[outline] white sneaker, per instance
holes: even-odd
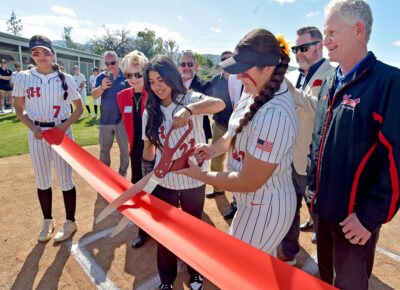
[[[51,237],[55,227],[55,224],[53,219],[45,219],[42,226],[41,231],[40,231],[38,240],[41,242],[45,242],[49,240]]]
[[[54,240],[54,241],[58,242],[63,241],[69,238],[77,229],[77,227],[76,222],[74,222],[70,220],[65,220],[65,221],[59,232],[55,235]]]
[[[97,114],[94,114],[94,118],[97,118]]]
[[[14,113],[15,113],[15,108],[13,107],[11,107],[11,112]]]
[[[87,116],[88,118],[92,117],[91,113],[90,112]]]

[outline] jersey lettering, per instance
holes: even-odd
[[[35,93],[36,95],[36,97],[40,97],[41,96],[40,93],[40,87],[36,87],[36,89],[32,87],[31,87],[26,91],[27,93],[28,98],[35,97]]]
[[[188,146],[189,148],[188,144],[184,143],[178,148],[182,151],[183,151],[182,154],[183,155],[187,152]],[[193,138],[189,140],[190,148],[191,150],[194,146],[194,138]]]
[[[238,151],[234,148],[233,147],[232,153],[232,157],[239,162],[242,162],[244,160],[245,154],[243,151],[236,152]]]
[[[59,106],[53,106],[53,110],[54,108],[56,110],[54,116],[54,118],[57,118],[59,114],[60,110],[61,107]]]

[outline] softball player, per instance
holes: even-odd
[[[29,128],[28,133],[29,148],[35,175],[39,200],[44,218],[43,225],[39,235],[39,241],[44,242],[50,239],[55,226],[52,214],[52,173],[51,168],[54,163],[59,185],[62,190],[66,212],[66,219],[62,227],[53,240],[62,241],[70,237],[77,229],[75,221],[76,192],[72,178],[72,169],[50,146],[42,137],[42,131],[58,127],[69,137],[73,139],[71,125],[79,118],[83,110],[79,94],[72,77],[61,72],[57,65],[53,63],[55,53],[51,41],[44,36],[36,35],[31,38],[29,44],[31,56],[38,67],[21,72],[14,85],[13,94],[15,98],[17,117]],[[69,117],[70,105],[71,100],[77,109]]]
[[[158,148],[156,152],[155,165],[159,163],[166,136],[171,127],[177,128],[171,133],[168,145],[173,148],[188,128],[187,124],[190,118],[193,123],[193,129],[173,156],[173,160],[180,157],[199,142],[206,142],[203,126],[203,115],[217,113],[226,106],[222,100],[205,96],[199,93],[187,93],[177,66],[167,56],[156,56],[146,66],[144,74],[145,87],[148,94],[146,109],[143,116],[143,138],[144,142],[143,161],[144,175],[151,167],[151,161],[154,157],[154,147]],[[205,194],[205,183],[186,176],[169,173],[163,179],[153,192],[155,196],[176,207],[180,205],[183,210],[196,217],[201,218],[203,210]],[[160,289],[171,289],[177,274],[177,260],[175,255],[159,243],[158,245],[157,260],[158,268],[161,281]],[[188,266],[188,270],[191,275],[190,284],[191,289],[202,289],[202,277],[195,270]],[[205,171],[208,165],[206,161],[202,167]]]
[[[283,50],[287,48],[283,40],[281,49],[276,38],[268,31],[261,29],[256,29],[247,34],[238,44],[233,57],[220,64],[223,69],[232,74],[238,74],[238,78],[242,80],[245,92],[238,104],[230,119],[227,133],[218,141],[211,146],[205,144],[198,147],[195,154],[198,160],[208,159],[223,153],[229,150],[228,173],[204,172],[192,163],[191,168],[179,171],[207,183],[222,189],[232,191],[237,201],[238,210],[232,222],[230,234],[276,257],[276,249],[290,227],[294,216],[296,205],[296,197],[291,175],[291,165],[293,157],[293,151],[297,133],[298,121],[294,103],[283,79],[289,63],[289,58]]]
[[[99,70],[97,67],[93,67],[92,72],[93,70],[93,74],[90,77],[89,83],[90,87],[90,93],[96,86],[96,81],[97,77],[99,74]],[[94,117],[97,118],[98,108],[101,103],[101,97],[95,99],[93,99],[94,107]]]
[[[79,66],[75,65],[73,68],[74,72],[73,78],[75,82],[77,89],[77,90],[80,94],[82,100],[88,112],[88,116],[86,117],[91,117],[91,113],[90,108],[87,102],[86,83],[86,79],[84,74],[80,73]]]

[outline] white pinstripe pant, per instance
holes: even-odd
[[[276,257],[276,249],[283,239],[291,226],[294,216],[296,208],[296,196],[294,192],[290,192],[286,193],[270,193],[267,197],[268,202],[262,205],[257,205],[245,204],[237,198],[238,202],[237,206],[238,210],[232,222],[229,234],[267,253]]]
[[[28,129],[28,139],[29,149],[34,170],[36,183],[39,189],[44,190],[51,187],[53,179],[52,178],[52,164],[54,164],[59,185],[62,191],[68,191],[74,187],[74,183],[72,177],[72,168],[59,154],[55,152],[47,142],[43,139],[39,140],[35,138],[32,131]],[[72,139],[73,139],[71,126],[65,134]]]

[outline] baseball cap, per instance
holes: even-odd
[[[74,65],[73,68],[73,69],[78,68],[79,70],[79,66],[78,65]]]
[[[6,60],[5,59],[1,59],[1,63],[4,63],[2,62],[6,63]]]
[[[50,51],[54,54],[54,49],[52,45],[52,42],[47,37],[40,35],[34,35],[36,36],[32,36],[29,42],[29,48],[30,52],[33,48],[40,47],[46,49]]]
[[[238,74],[243,72],[255,66],[275,66],[279,64],[282,55],[264,55],[245,47],[238,45],[235,49],[232,57],[226,60],[219,63],[220,67],[230,74]]]
[[[93,67],[92,70],[93,71],[98,71],[98,68],[97,67]]]

